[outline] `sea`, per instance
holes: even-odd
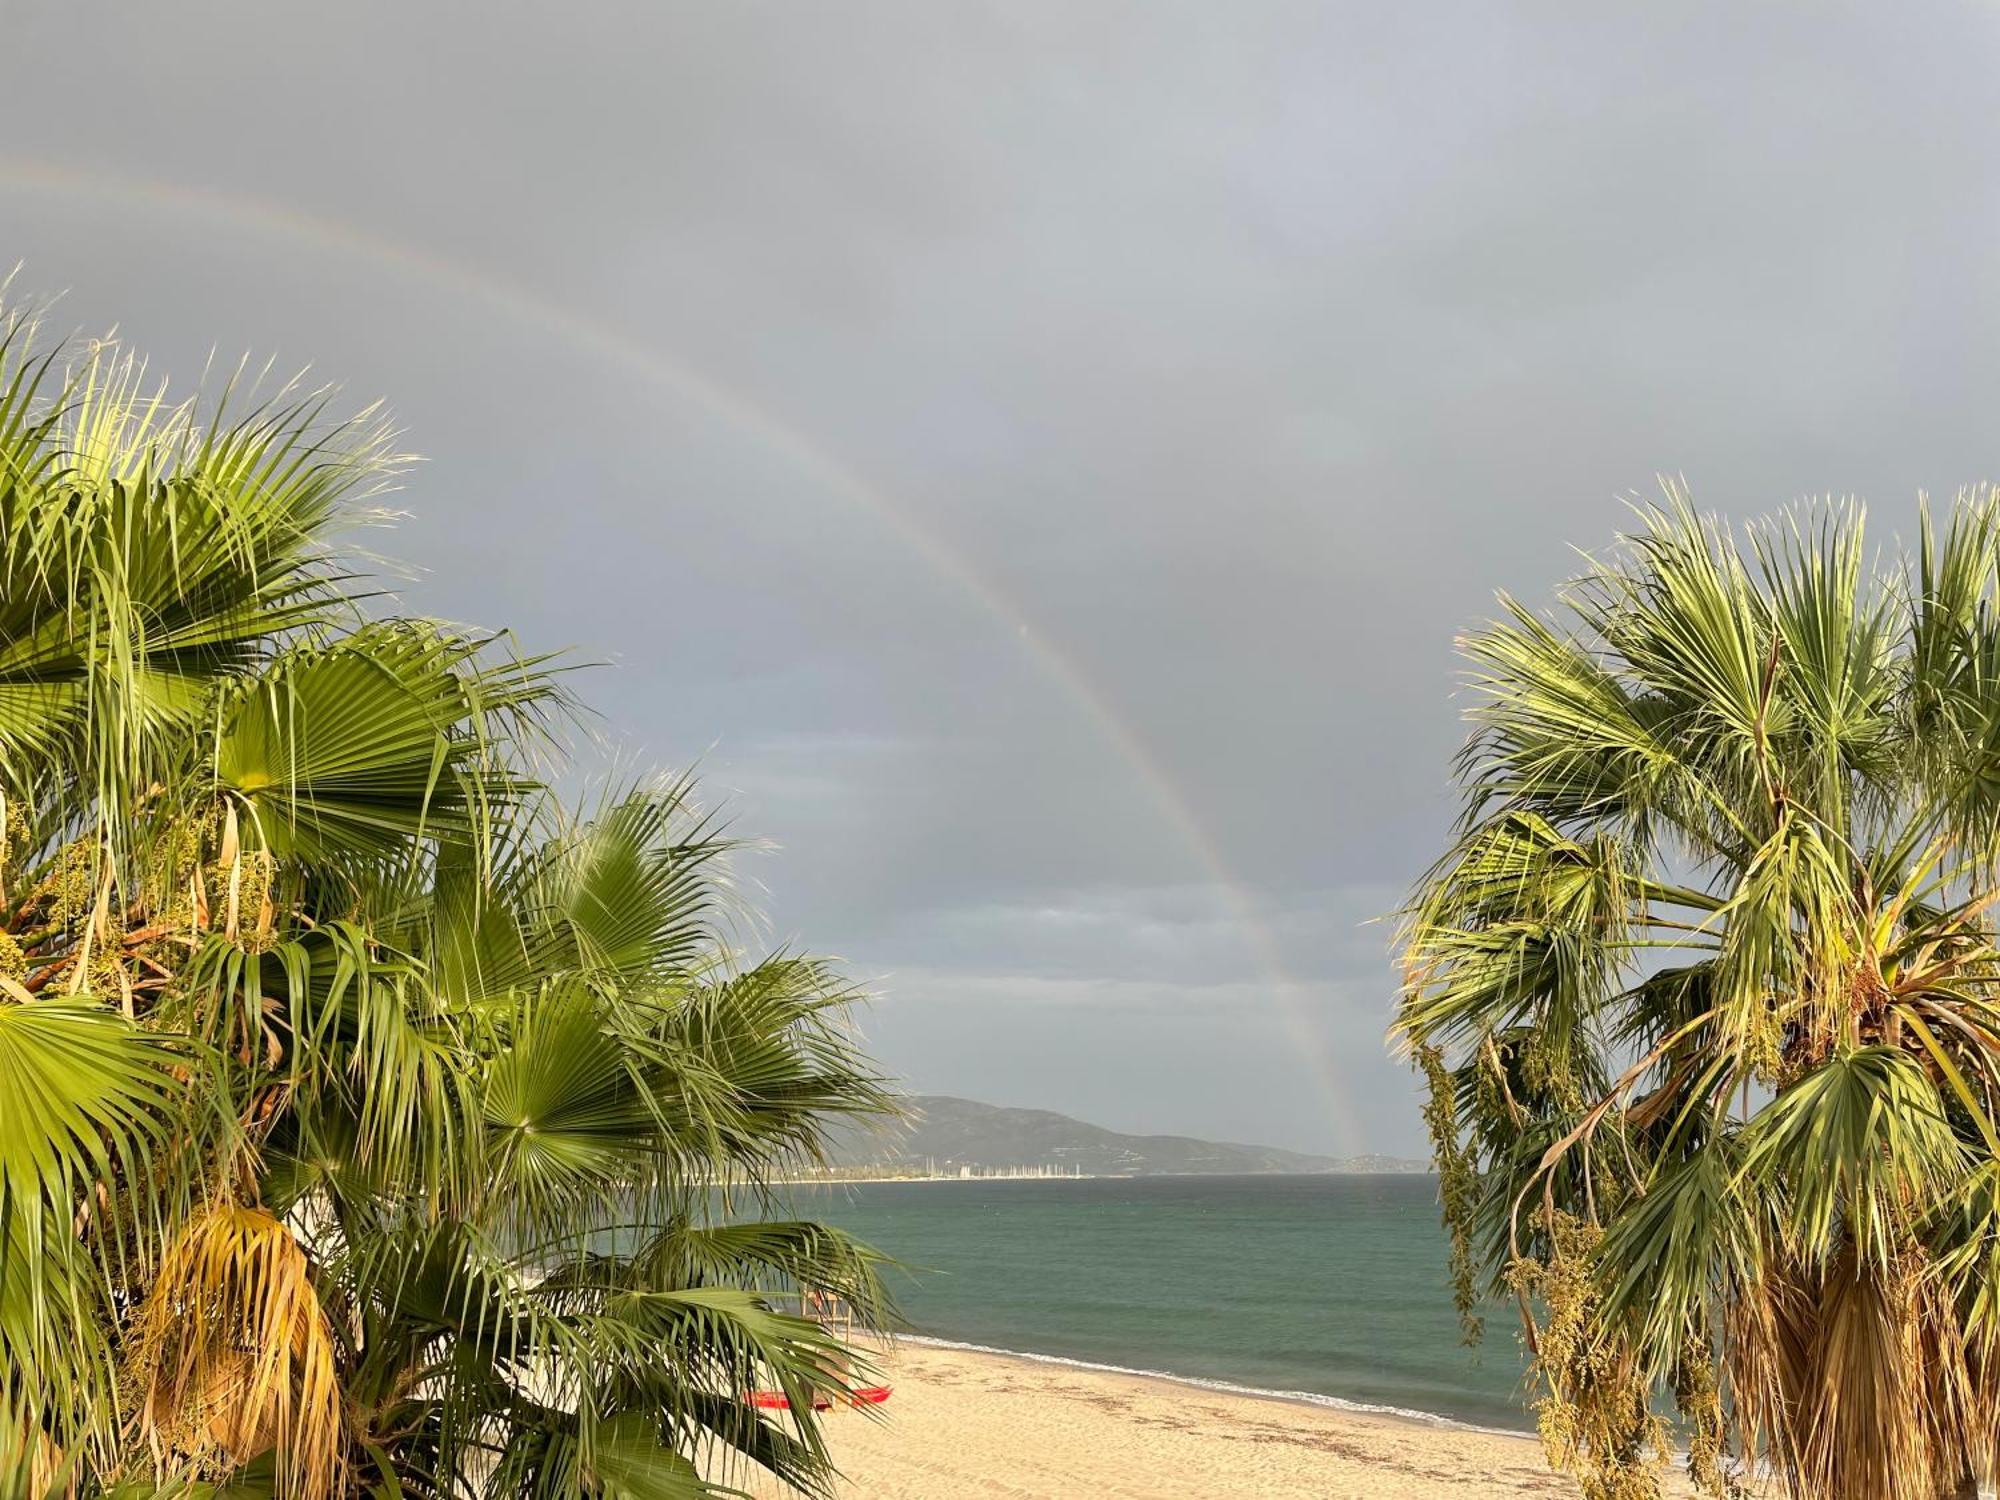
[[[1477,1349],[1465,1346],[1452,1305],[1433,1177],[1384,1175],[951,1180],[830,1185],[793,1189],[798,1212],[851,1230],[899,1263],[889,1279],[913,1334],[937,1342],[1135,1372],[1333,1406],[1514,1431],[1530,1427],[1522,1402],[1523,1356],[1510,1312],[1499,1309]]]

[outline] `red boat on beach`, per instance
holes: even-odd
[[[816,1288],[803,1288],[798,1295],[801,1315],[811,1318],[829,1333],[844,1340],[852,1337],[854,1326],[853,1313],[842,1300]],[[811,1407],[817,1411],[831,1410],[835,1405],[879,1405],[889,1398],[893,1389],[885,1384],[834,1392],[816,1392]],[[756,1390],[744,1393],[743,1401],[761,1410],[791,1410],[791,1400],[783,1391]]]
[[[893,1389],[887,1386],[860,1387],[841,1394],[823,1393],[814,1396],[812,1404],[814,1410],[829,1410],[837,1404],[852,1405],[880,1404],[888,1399]],[[790,1399],[781,1391],[760,1391],[748,1392],[744,1399],[750,1404],[760,1409],[777,1410],[790,1410]]]

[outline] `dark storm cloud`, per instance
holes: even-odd
[[[1615,496],[1680,470],[1708,504],[1746,516],[1828,489],[1872,496],[1887,534],[1915,494],[1999,474],[2000,282],[1992,254],[2000,150],[1987,118],[1997,21],[1977,7],[918,4],[370,7],[316,13],[254,5],[11,5],[0,170],[0,259],[26,261],[25,288],[69,291],[62,320],[122,326],[166,371],[193,372],[210,347],[278,352],[390,399],[429,463],[410,480],[411,520],[373,544],[430,569],[404,591],[413,607],[501,624],[613,665],[584,685],[620,753],[699,764],[740,825],[784,846],[750,861],[777,935],[841,953],[885,988],[869,1022],[885,1057],[920,1086],[1298,1147],[1416,1145],[1408,1085],[1380,1050],[1392,984],[1383,914],[1429,859],[1447,819],[1452,634],[1502,586],[1536,598],[1621,523]],[[883,499],[857,507],[749,431],[450,277],[380,253],[386,242],[507,285],[702,373],[836,459]],[[1211,859],[1115,741],[1127,731],[1200,824]],[[911,529],[958,555],[976,588],[931,566]],[[1311,1034],[1280,1004],[1274,950]]]

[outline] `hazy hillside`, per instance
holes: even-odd
[[[932,1164],[939,1173],[952,1174],[964,1167],[979,1171],[1046,1168],[1090,1174],[1291,1173],[1422,1171],[1425,1163],[1375,1156],[1347,1159],[1308,1155],[1275,1148],[1167,1135],[1127,1135],[1048,1111],[1001,1107],[948,1096],[911,1096],[907,1102],[917,1116],[907,1131],[886,1137],[854,1136],[839,1149],[840,1164],[851,1169],[870,1166],[919,1171]]]

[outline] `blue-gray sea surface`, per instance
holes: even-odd
[[[1522,1357],[1514,1326],[1502,1310],[1477,1351],[1462,1345],[1446,1277],[1446,1245],[1437,1217],[1435,1181],[1428,1176],[1262,1176],[889,1183],[793,1189],[798,1212],[846,1227],[915,1270],[891,1277],[903,1311],[918,1334],[950,1341],[1439,1416],[1474,1424],[1523,1429],[1530,1425],[1520,1403]]]

